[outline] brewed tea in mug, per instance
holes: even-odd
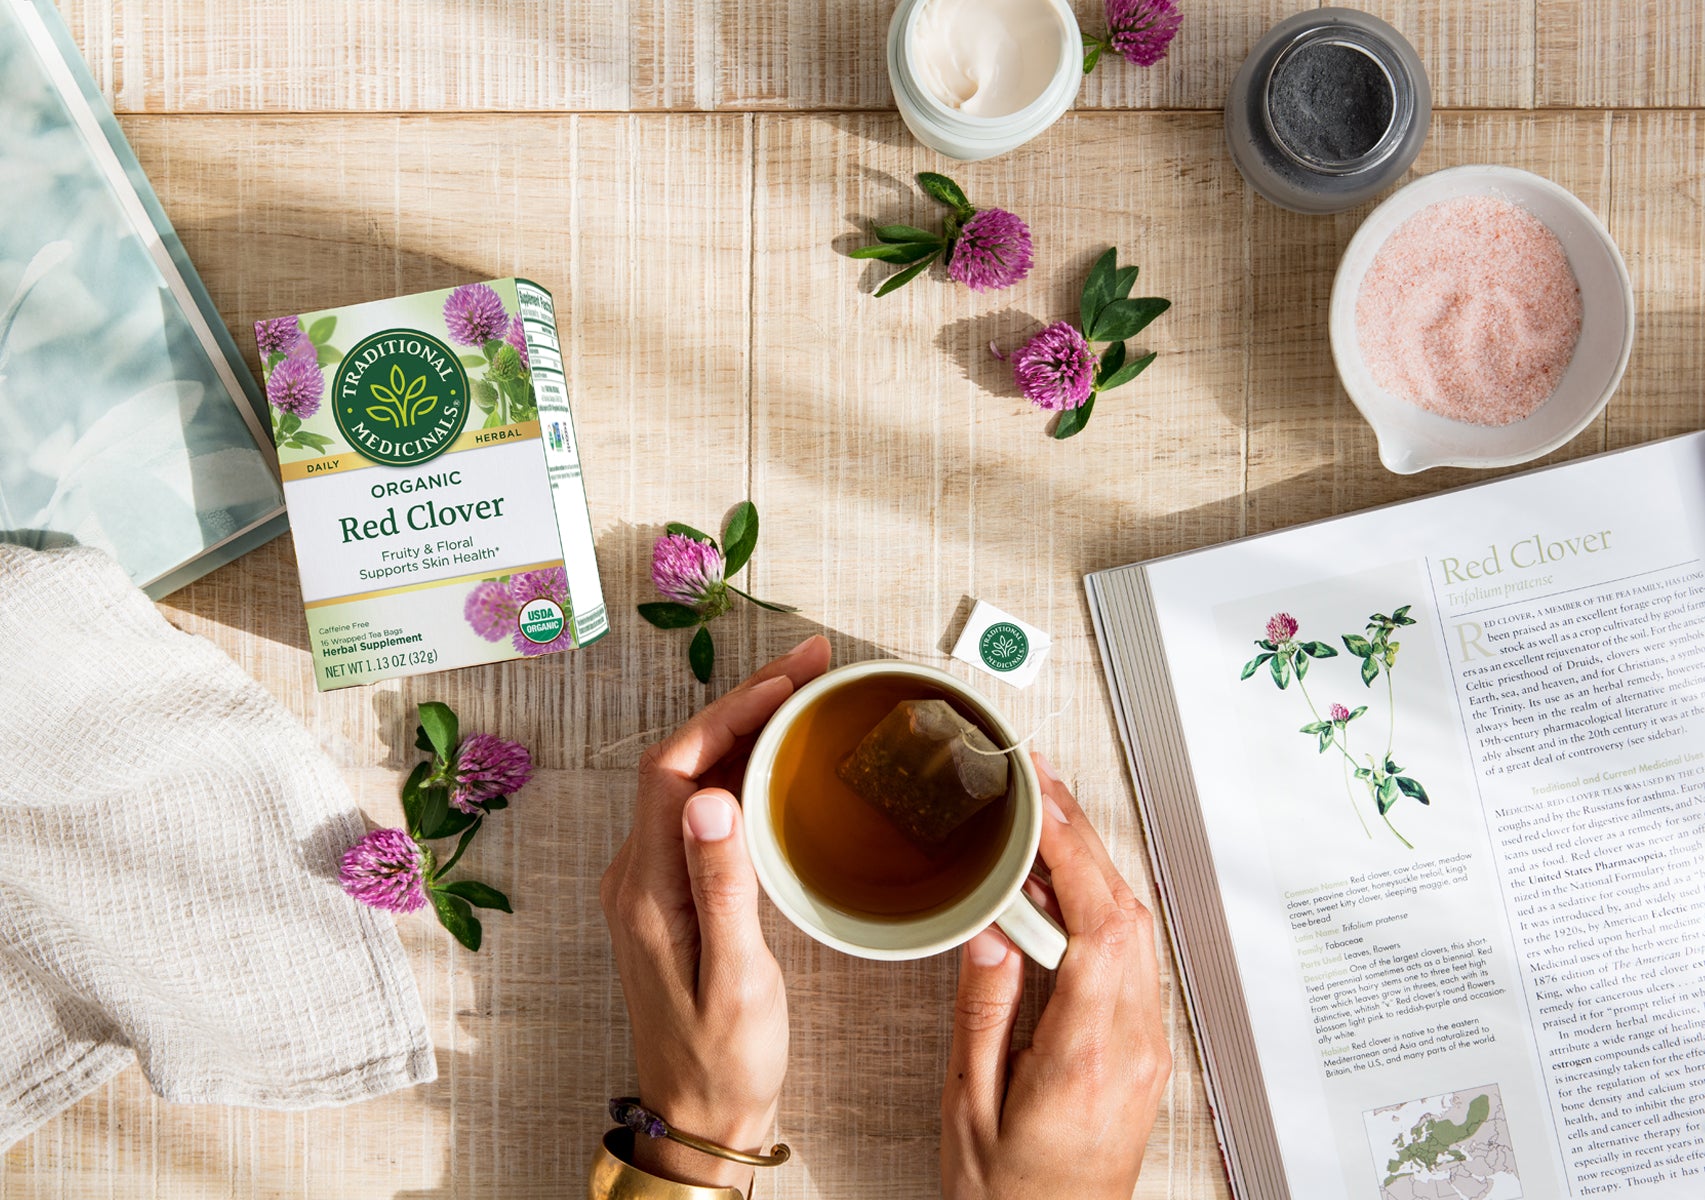
[[[1011,787],[936,842],[924,843],[906,835],[892,819],[843,780],[841,769],[869,735],[905,701],[943,701],[997,745],[999,739],[959,697],[916,678],[872,675],[847,681],[815,698],[796,720],[777,751],[769,788],[770,817],[781,851],[800,880],[822,901],[850,914],[881,919],[911,919],[947,907],[969,895],[994,869],[1011,832],[1013,809]]]

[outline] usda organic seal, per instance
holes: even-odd
[[[536,644],[550,643],[561,636],[565,627],[565,615],[563,609],[555,602],[547,598],[540,598],[529,602],[521,611],[518,621],[520,631],[527,640]]]

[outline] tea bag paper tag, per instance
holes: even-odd
[[[1016,618],[979,599],[952,651],[952,656],[1017,687],[1024,688],[1033,683],[1051,647],[1051,639],[1047,633]]]

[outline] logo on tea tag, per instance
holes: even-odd
[[[373,462],[396,467],[423,463],[447,451],[462,431],[468,415],[469,386],[466,373],[455,352],[439,339],[415,329],[392,329],[369,335],[342,359],[335,376],[332,408],[338,429],[356,453]]]
[[[1023,630],[1010,621],[1000,621],[988,627],[978,640],[978,651],[984,665],[999,673],[1010,673],[1023,665],[1028,656],[1029,648],[1029,639]]]
[[[1027,687],[1034,681],[1051,645],[1048,634],[980,600],[976,604],[952,652],[954,658],[968,663],[1018,687]]]

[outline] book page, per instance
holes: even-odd
[[[1295,1197],[1452,1200],[1614,1194],[1649,1199],[1705,1196],[1705,606],[1705,438],[1692,437],[1149,565],[1147,570],[1291,1191]]]

